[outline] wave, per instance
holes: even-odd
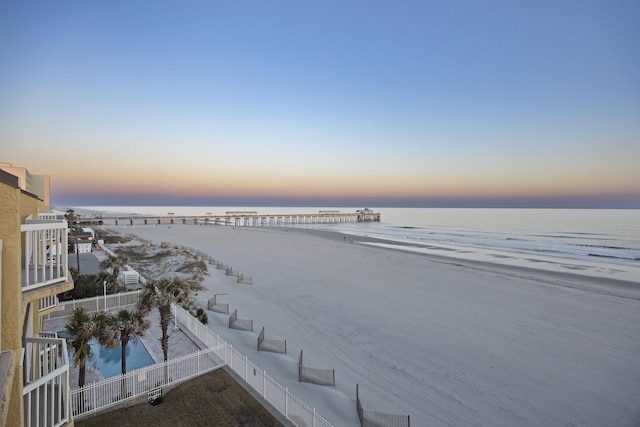
[[[578,246],[591,248],[604,249],[624,250],[633,250],[633,248],[624,247],[616,246],[596,245],[591,245],[587,244],[585,245],[575,245]]]
[[[559,239],[583,240],[588,240],[592,241],[596,240],[610,240],[605,237],[600,238],[594,237],[579,237],[575,235],[580,234],[588,234],[586,233],[567,233],[567,235],[554,235],[548,234],[532,235],[532,237]],[[603,236],[605,235],[593,233],[594,236]]]
[[[617,256],[600,254],[589,253],[588,256],[593,257],[604,258],[621,260],[628,261],[640,261],[640,258],[625,257],[621,257]]]

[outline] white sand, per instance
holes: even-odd
[[[239,318],[254,319],[255,333],[229,330],[227,316],[209,312],[210,327],[336,426],[359,426],[355,403],[355,384],[360,383],[360,393],[365,409],[398,414],[411,414],[411,426],[466,425],[505,426],[527,425],[640,426],[640,286],[546,274],[488,264],[470,264],[422,255],[349,242],[337,234],[324,237],[294,229],[175,225],[171,228],[147,226],[109,228],[135,233],[156,243],[167,241],[200,249],[253,278],[254,285],[236,284],[234,279],[215,269],[205,283],[210,290],[195,297],[203,304],[215,293],[229,293],[218,300],[238,309]],[[336,388],[297,382],[297,356],[303,348],[307,367],[336,369]],[[263,325],[268,339],[287,339],[289,355],[256,352],[257,334]]]

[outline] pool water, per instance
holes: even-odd
[[[89,343],[94,357],[86,363],[88,366],[92,366],[98,369],[105,378],[116,376],[121,374],[121,361],[122,347],[120,343],[112,350],[108,350],[104,347],[100,346],[96,339],[92,339]],[[126,358],[127,372],[154,364],[154,362],[147,350],[139,339],[135,342],[128,342],[126,349]],[[65,331],[58,333],[58,336],[65,338],[69,336]]]

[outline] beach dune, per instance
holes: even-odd
[[[209,311],[209,326],[335,426],[359,426],[355,405],[355,386],[360,384],[360,397],[366,410],[411,415],[411,426],[472,425],[501,426],[530,425],[632,426],[640,424],[640,288],[632,283],[621,286],[606,282],[501,267],[497,264],[474,264],[360,244],[357,237],[301,229],[176,225],[170,228],[158,226],[108,227],[115,231],[134,234],[158,244],[165,241],[198,249],[253,278],[253,284],[240,284],[213,267],[196,299],[202,306],[215,294],[242,318],[253,320],[255,333],[228,329],[228,316]],[[297,357],[302,348],[306,366],[336,370],[335,388],[298,382]],[[257,352],[256,336],[263,325],[272,339],[287,339],[288,354]]]

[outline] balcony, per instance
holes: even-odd
[[[23,390],[24,408],[24,426],[31,427],[52,426],[56,427],[65,425],[71,421],[70,402],[69,371],[69,359],[65,340],[58,338],[45,338],[25,337],[24,360],[24,386]]]
[[[57,295],[53,295],[39,299],[38,304],[38,312],[40,313],[53,309],[57,309],[58,307],[59,301]]]
[[[41,288],[54,284],[70,282],[71,278],[68,269],[68,249],[67,222],[63,220],[39,220],[27,219],[25,223],[20,226],[23,237],[22,268],[22,288],[23,292]]]

